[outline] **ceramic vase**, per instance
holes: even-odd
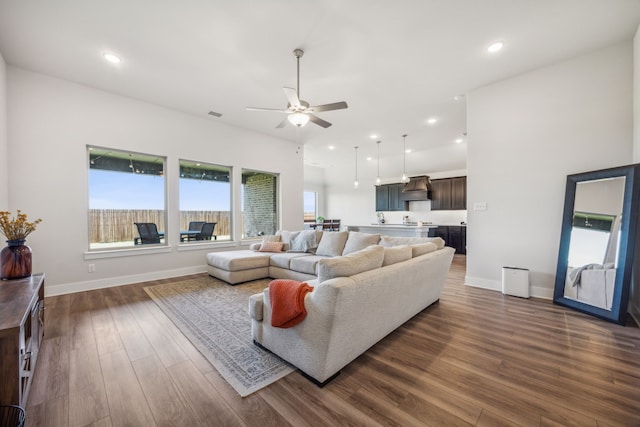
[[[25,244],[25,240],[7,240],[8,245],[0,251],[0,280],[7,280],[24,278],[30,276],[32,271],[32,253],[30,248]]]

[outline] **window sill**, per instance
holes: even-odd
[[[237,242],[231,241],[218,242],[212,241],[208,241],[205,243],[184,243],[178,245],[178,252],[187,251],[193,251],[197,250],[210,249],[230,247],[236,247],[238,246]]]
[[[173,248],[163,245],[164,246],[159,246],[140,248],[129,248],[125,249],[92,251],[84,253],[84,259],[86,260],[110,258],[124,257],[160,253],[168,253],[173,251]]]

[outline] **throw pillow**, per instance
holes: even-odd
[[[259,252],[282,252],[283,250],[284,243],[282,242],[263,242],[260,247]]]
[[[435,251],[438,249],[436,244],[432,242],[426,242],[428,243],[423,243],[412,245],[410,246],[412,251],[412,257],[416,257],[425,254]]]
[[[327,256],[332,257],[341,255],[344,249],[348,237],[349,231],[344,231],[342,232],[327,232],[323,233],[322,238],[320,242],[316,251],[316,255],[323,256]]]
[[[374,245],[359,251],[343,256],[332,258],[323,258],[318,261],[318,282],[321,283],[327,280],[337,277],[348,277],[363,272],[378,268],[382,266],[384,255],[384,248],[378,245]],[[332,233],[325,233],[324,239],[327,234],[334,234]]]
[[[298,233],[295,237],[291,239],[290,248],[288,252],[306,252],[313,249],[317,248],[318,244],[316,240],[316,230],[305,230]]]
[[[384,257],[382,266],[390,265],[408,260],[412,258],[412,248],[406,245],[400,245],[402,246],[386,247],[384,249]]]
[[[342,253],[342,255],[346,255],[353,252],[356,252],[365,248],[372,245],[377,245],[380,239],[380,234],[372,234],[360,232],[349,232],[348,238]]]

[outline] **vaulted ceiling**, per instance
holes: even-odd
[[[185,1],[118,0],[104,1],[51,0],[3,0],[0,4],[0,51],[9,64],[200,116],[208,120],[237,126],[295,141],[304,146],[305,164],[333,170],[329,175],[353,169],[356,144],[362,174],[375,174],[376,140],[381,140],[381,177],[395,176],[401,172],[402,134],[407,134],[407,170],[410,174],[465,168],[467,140],[457,145],[453,141],[466,131],[466,99],[453,100],[469,90],[600,48],[632,39],[640,21],[640,1],[632,0],[404,0],[395,2],[376,0],[332,0],[298,1],[285,0]],[[296,86],[295,48],[302,48],[300,95],[312,105],[346,100],[349,109],[317,114],[334,125],[326,129],[310,124],[298,129],[290,124],[280,129],[274,128],[285,117],[278,113],[245,111],[245,107],[285,108],[287,103],[282,86]],[[487,46],[498,39],[505,42],[504,49],[494,54],[487,53]],[[122,59],[118,65],[108,64],[101,54],[111,51]],[[223,114],[218,118],[206,114],[211,110]],[[438,119],[433,125],[426,122],[431,117]]]

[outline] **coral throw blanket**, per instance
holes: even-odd
[[[283,279],[277,279],[269,282],[269,289],[270,303],[272,311],[271,321],[271,325],[275,327],[286,328],[292,327],[303,321],[307,313],[304,304],[304,299],[307,293],[313,291],[313,287],[306,283],[293,280]]]

